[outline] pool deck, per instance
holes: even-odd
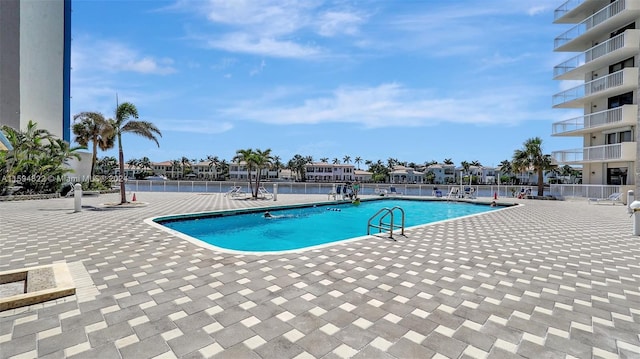
[[[214,252],[151,226],[143,221],[154,216],[215,210],[327,201],[327,195],[278,195],[278,201],[232,199],[220,194],[138,192],[138,205],[110,208],[102,204],[118,202],[119,194],[83,197],[83,211],[74,214],[74,198],[9,202],[0,202],[0,271],[66,262],[76,283],[76,295],[0,313],[0,358],[415,358],[640,358],[640,237],[632,235],[634,225],[624,205],[589,205],[586,200],[565,201],[507,200],[525,205],[410,229],[395,242],[375,237],[304,252],[261,256]]]

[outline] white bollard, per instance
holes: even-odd
[[[278,184],[276,183],[274,183],[273,186],[273,200],[276,201],[277,201],[278,188]]]
[[[632,214],[633,212],[632,208],[631,207],[631,203],[634,202],[634,191],[632,190],[628,190],[627,193],[627,202],[628,213]]]
[[[82,197],[82,185],[78,183],[74,185],[74,212],[80,212],[82,208],[82,203],[81,205]]]
[[[631,210],[633,211],[632,216],[634,220],[633,229],[633,235],[638,236],[640,236],[640,201],[634,201],[630,206]]]

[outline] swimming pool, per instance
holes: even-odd
[[[216,212],[201,214],[152,218],[153,222],[171,230],[222,249],[236,251],[259,252],[275,252],[296,250],[345,240],[367,235],[367,224],[370,217],[383,208],[401,207],[406,213],[405,226],[410,227],[490,211],[496,209],[486,205],[454,202],[394,199],[363,201],[358,207],[350,203],[338,204],[321,204],[292,208],[268,208],[273,217],[266,219],[264,215],[265,209],[236,214],[232,212]],[[400,224],[399,213],[395,211],[395,223]],[[372,229],[371,234],[378,234],[378,229]]]

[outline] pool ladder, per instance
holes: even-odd
[[[405,221],[405,212],[400,206],[396,206],[390,209],[386,207],[381,209],[368,220],[367,231],[367,235],[370,235],[371,228],[378,228],[380,234],[384,230],[389,232],[389,237],[395,241],[393,237],[394,229],[401,228],[401,235],[405,236],[404,235]],[[401,224],[396,226],[394,219],[395,219],[394,212],[396,210],[400,212],[401,216]],[[378,219],[378,223],[372,223],[376,218]],[[388,217],[389,221],[385,222]]]

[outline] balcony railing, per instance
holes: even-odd
[[[626,9],[626,0],[617,0],[594,14],[580,23],[559,36],[554,41],[554,50],[565,44],[582,35],[594,27],[602,23]]]
[[[635,114],[637,117],[637,105],[624,105],[624,106],[606,110],[574,118],[569,119],[559,122],[553,124],[552,133],[554,135],[585,130],[593,129],[609,125],[615,126],[620,125],[624,122],[631,122]]]
[[[585,1],[583,0],[568,0],[559,7],[554,11],[554,20],[556,20],[560,18],[570,11],[575,8],[579,5]]]
[[[589,49],[586,51],[554,67],[554,77],[558,77],[590,62],[624,47],[625,45],[625,34],[628,39],[627,31]]]
[[[596,162],[619,161],[633,160],[635,154],[636,142],[625,142],[623,143],[588,147],[577,149],[558,151],[554,151],[552,154],[553,158],[559,163],[577,163]]]
[[[618,71],[603,77],[575,87],[554,95],[552,101],[554,108],[568,102],[598,94],[603,91],[618,87],[624,84],[625,77],[629,77],[629,81],[635,81],[637,82],[638,68],[625,68],[625,69]],[[632,79],[635,75],[635,79]]]

